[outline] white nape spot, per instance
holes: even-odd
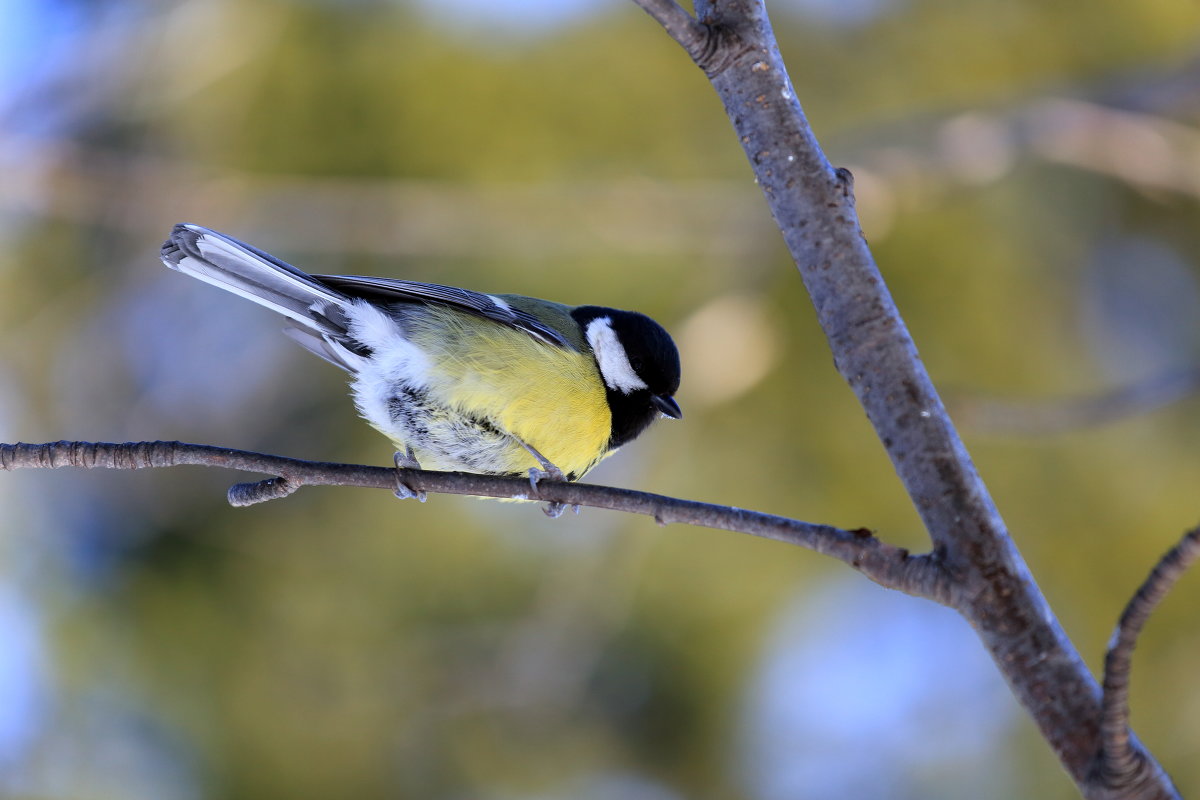
[[[489,298],[496,306],[505,311],[510,311],[511,309],[510,305],[500,297],[492,295],[488,295]]]
[[[626,394],[636,390],[648,388],[647,384],[633,370],[624,347],[612,327],[610,317],[601,317],[591,321],[586,328],[586,337],[598,363],[603,379],[608,387]]]

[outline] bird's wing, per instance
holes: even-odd
[[[501,297],[450,286],[395,279],[337,275],[314,275],[313,278],[322,284],[351,297],[358,297],[377,302],[414,302],[433,303],[451,306],[512,327],[549,344],[564,347],[571,347],[566,337],[531,314],[511,305]]]

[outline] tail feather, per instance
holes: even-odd
[[[262,251],[228,236],[197,225],[182,223],[176,225],[161,251],[161,260],[169,267],[253,301],[291,319],[303,328],[327,335],[345,335],[345,328],[337,329],[338,321],[344,319],[344,311],[352,302],[348,297],[321,284],[305,273]]]
[[[347,347],[345,340],[335,340],[328,336],[322,336],[315,333],[308,327],[290,326],[283,330],[283,334],[313,354],[338,367],[352,374],[358,374],[364,362],[363,355]]]

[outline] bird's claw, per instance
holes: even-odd
[[[529,479],[531,487],[534,491],[537,491],[538,485],[542,480],[547,479],[558,482],[562,482],[567,479],[560,469],[547,461],[547,469],[529,468]]]
[[[414,489],[403,481],[400,471],[408,469],[421,469],[421,466],[410,447],[405,452],[395,451],[394,456],[394,462],[397,472],[395,477],[396,483],[394,494],[398,499],[415,499],[422,503],[427,501],[427,493],[423,490]]]
[[[546,469],[530,468],[529,477],[531,488],[536,492],[541,481],[547,479],[558,482],[566,481],[566,477],[559,468],[547,461],[545,463]],[[567,504],[556,501],[548,501],[542,510],[548,517],[555,519],[561,516],[565,511]]]
[[[427,492],[423,490],[415,490],[402,482],[397,478],[396,487],[393,492],[394,496],[401,500],[410,499],[415,499],[422,503],[427,502]]]
[[[411,447],[406,447],[405,451],[396,451],[393,457],[396,468],[401,469],[421,469],[421,466],[414,453]]]
[[[581,506],[577,504],[568,504],[556,501],[548,501],[546,505],[542,510],[548,517],[555,519],[563,515],[568,507],[573,513],[579,515]]]

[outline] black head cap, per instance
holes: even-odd
[[[593,306],[583,306],[573,310],[572,315],[581,327],[596,359],[606,387],[613,425],[609,448],[618,447],[636,437],[661,413],[676,418],[683,416],[673,396],[679,388],[681,374],[678,350],[669,334],[655,321],[640,313]]]

